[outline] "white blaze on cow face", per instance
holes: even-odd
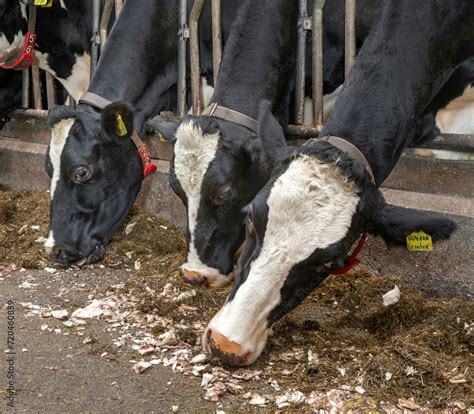
[[[51,200],[53,200],[57,184],[60,179],[61,158],[64,147],[66,143],[69,132],[74,122],[74,119],[70,118],[59,121],[52,127],[52,136],[49,149],[49,156],[53,170],[50,191]],[[45,251],[50,254],[53,250],[55,245],[54,235],[52,230],[50,230],[48,238],[44,244]]]
[[[314,157],[302,156],[292,162],[284,174],[279,177],[274,183],[267,200],[268,210],[268,218],[264,237],[258,257],[251,263],[247,279],[237,290],[233,299],[227,302],[211,321],[208,328],[226,337],[229,341],[239,344],[248,356],[245,364],[250,364],[256,360],[265,345],[268,333],[268,316],[281,302],[281,290],[292,268],[309,257],[317,249],[324,249],[344,238],[347,234],[359,200],[355,184],[344,179],[335,167],[321,162]],[[206,348],[206,333],[203,342]]]
[[[217,286],[227,283],[228,279],[217,270],[206,265],[202,262],[198,254],[195,244],[195,231],[197,223],[198,211],[201,200],[201,190],[203,179],[210,165],[216,154],[220,134],[217,132],[213,134],[203,134],[202,129],[191,121],[181,124],[176,133],[175,156],[174,163],[175,175],[187,197],[187,204],[189,241],[187,261],[181,268],[186,271],[196,273],[206,278],[210,286]]]

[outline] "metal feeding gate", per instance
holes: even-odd
[[[323,12],[326,0],[315,0],[311,18],[308,14],[308,0],[299,0],[298,41],[296,64],[297,68],[295,94],[295,125],[288,125],[287,130],[290,134],[303,138],[317,136],[323,127]],[[190,14],[189,25],[187,23],[187,0],[180,0],[179,29],[178,98],[178,117],[186,115],[186,82],[187,42],[189,38],[191,87],[193,114],[198,116],[202,111],[202,83],[201,79],[198,23],[206,0],[195,0]],[[356,32],[355,28],[356,0],[345,0],[345,76],[347,76],[356,56]],[[212,8],[212,25],[214,85],[216,85],[222,54],[221,0],[211,0]],[[307,35],[312,32],[312,58],[313,125],[307,125],[304,120],[306,45]]]

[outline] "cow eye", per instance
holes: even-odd
[[[230,200],[231,199],[233,194],[232,189],[229,188],[219,194],[214,200],[214,203],[217,205],[221,205]]]
[[[76,168],[73,175],[73,182],[77,184],[85,182],[86,180],[90,178],[91,172],[90,168],[87,166],[81,166],[77,168]]]

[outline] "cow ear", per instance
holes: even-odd
[[[370,230],[371,233],[379,235],[389,244],[402,245],[406,245],[406,237],[414,231],[422,231],[431,236],[433,242],[449,239],[452,233],[457,228],[456,223],[452,220],[447,218],[434,216],[434,215],[412,209],[394,206],[383,202],[382,206],[378,208],[372,224],[373,226]]]
[[[130,106],[122,102],[117,102],[109,105],[102,110],[101,117],[101,124],[103,129],[108,137],[122,141],[122,140],[130,138],[133,133],[134,129],[133,127],[134,115],[133,111]]]
[[[269,101],[261,101],[259,108],[259,129],[258,133],[265,150],[286,146],[286,140],[283,129],[271,111],[271,105]]]
[[[52,129],[61,121],[67,119],[71,119],[76,118],[76,110],[71,107],[63,105],[55,105],[48,111],[48,126]]]

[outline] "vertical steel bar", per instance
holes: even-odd
[[[355,26],[356,6],[356,0],[345,0],[345,77],[347,77],[356,57],[356,30]]]
[[[297,57],[296,88],[295,86],[295,124],[300,125],[304,124],[304,114],[305,92],[305,80],[306,72],[305,68],[306,60],[306,43],[307,31],[305,24],[307,17],[307,0],[299,0],[299,13],[300,15],[298,25],[298,34]]]
[[[199,19],[204,6],[205,0],[195,0],[191,13],[189,22],[190,40],[190,52],[191,74],[191,86],[193,106],[193,114],[196,116],[200,115],[202,110],[201,84],[200,61],[199,38]]]
[[[187,80],[186,65],[187,67],[187,40],[189,36],[189,32],[187,24],[187,0],[179,0],[179,18],[178,41],[178,94],[177,98],[178,106],[178,116],[182,117],[186,114],[187,88],[186,84]]]
[[[313,84],[312,86],[313,90],[313,125],[317,128],[322,128],[323,124],[323,85],[324,73],[323,69],[324,65],[323,58],[323,11],[325,3],[325,0],[315,0],[313,14],[313,63],[312,78]]]
[[[48,109],[50,109],[56,102],[56,97],[54,85],[54,79],[52,75],[48,72],[46,72],[46,83],[47,97],[47,101]]]
[[[222,59],[222,36],[221,13],[221,0],[212,0],[212,24],[213,64],[213,70],[214,88],[216,87],[220,66]]]
[[[43,109],[42,105],[41,86],[40,72],[37,64],[33,64],[31,67],[32,72],[32,76],[33,92],[34,107],[36,110],[41,109]]]
[[[115,0],[115,12],[116,18],[117,18],[120,12],[123,5],[123,0]]]
[[[92,32],[92,36],[91,40],[92,44],[91,51],[91,79],[97,65],[99,54],[99,50],[100,40],[99,36],[100,18],[100,14],[101,0],[93,0],[93,13]]]
[[[108,28],[111,16],[113,5],[114,0],[106,0],[102,13],[102,16],[100,22],[100,45],[101,49],[103,48],[106,42],[108,33]]]
[[[25,69],[27,70],[22,71],[22,107],[25,108],[29,108],[30,98],[30,74],[29,69]]]

